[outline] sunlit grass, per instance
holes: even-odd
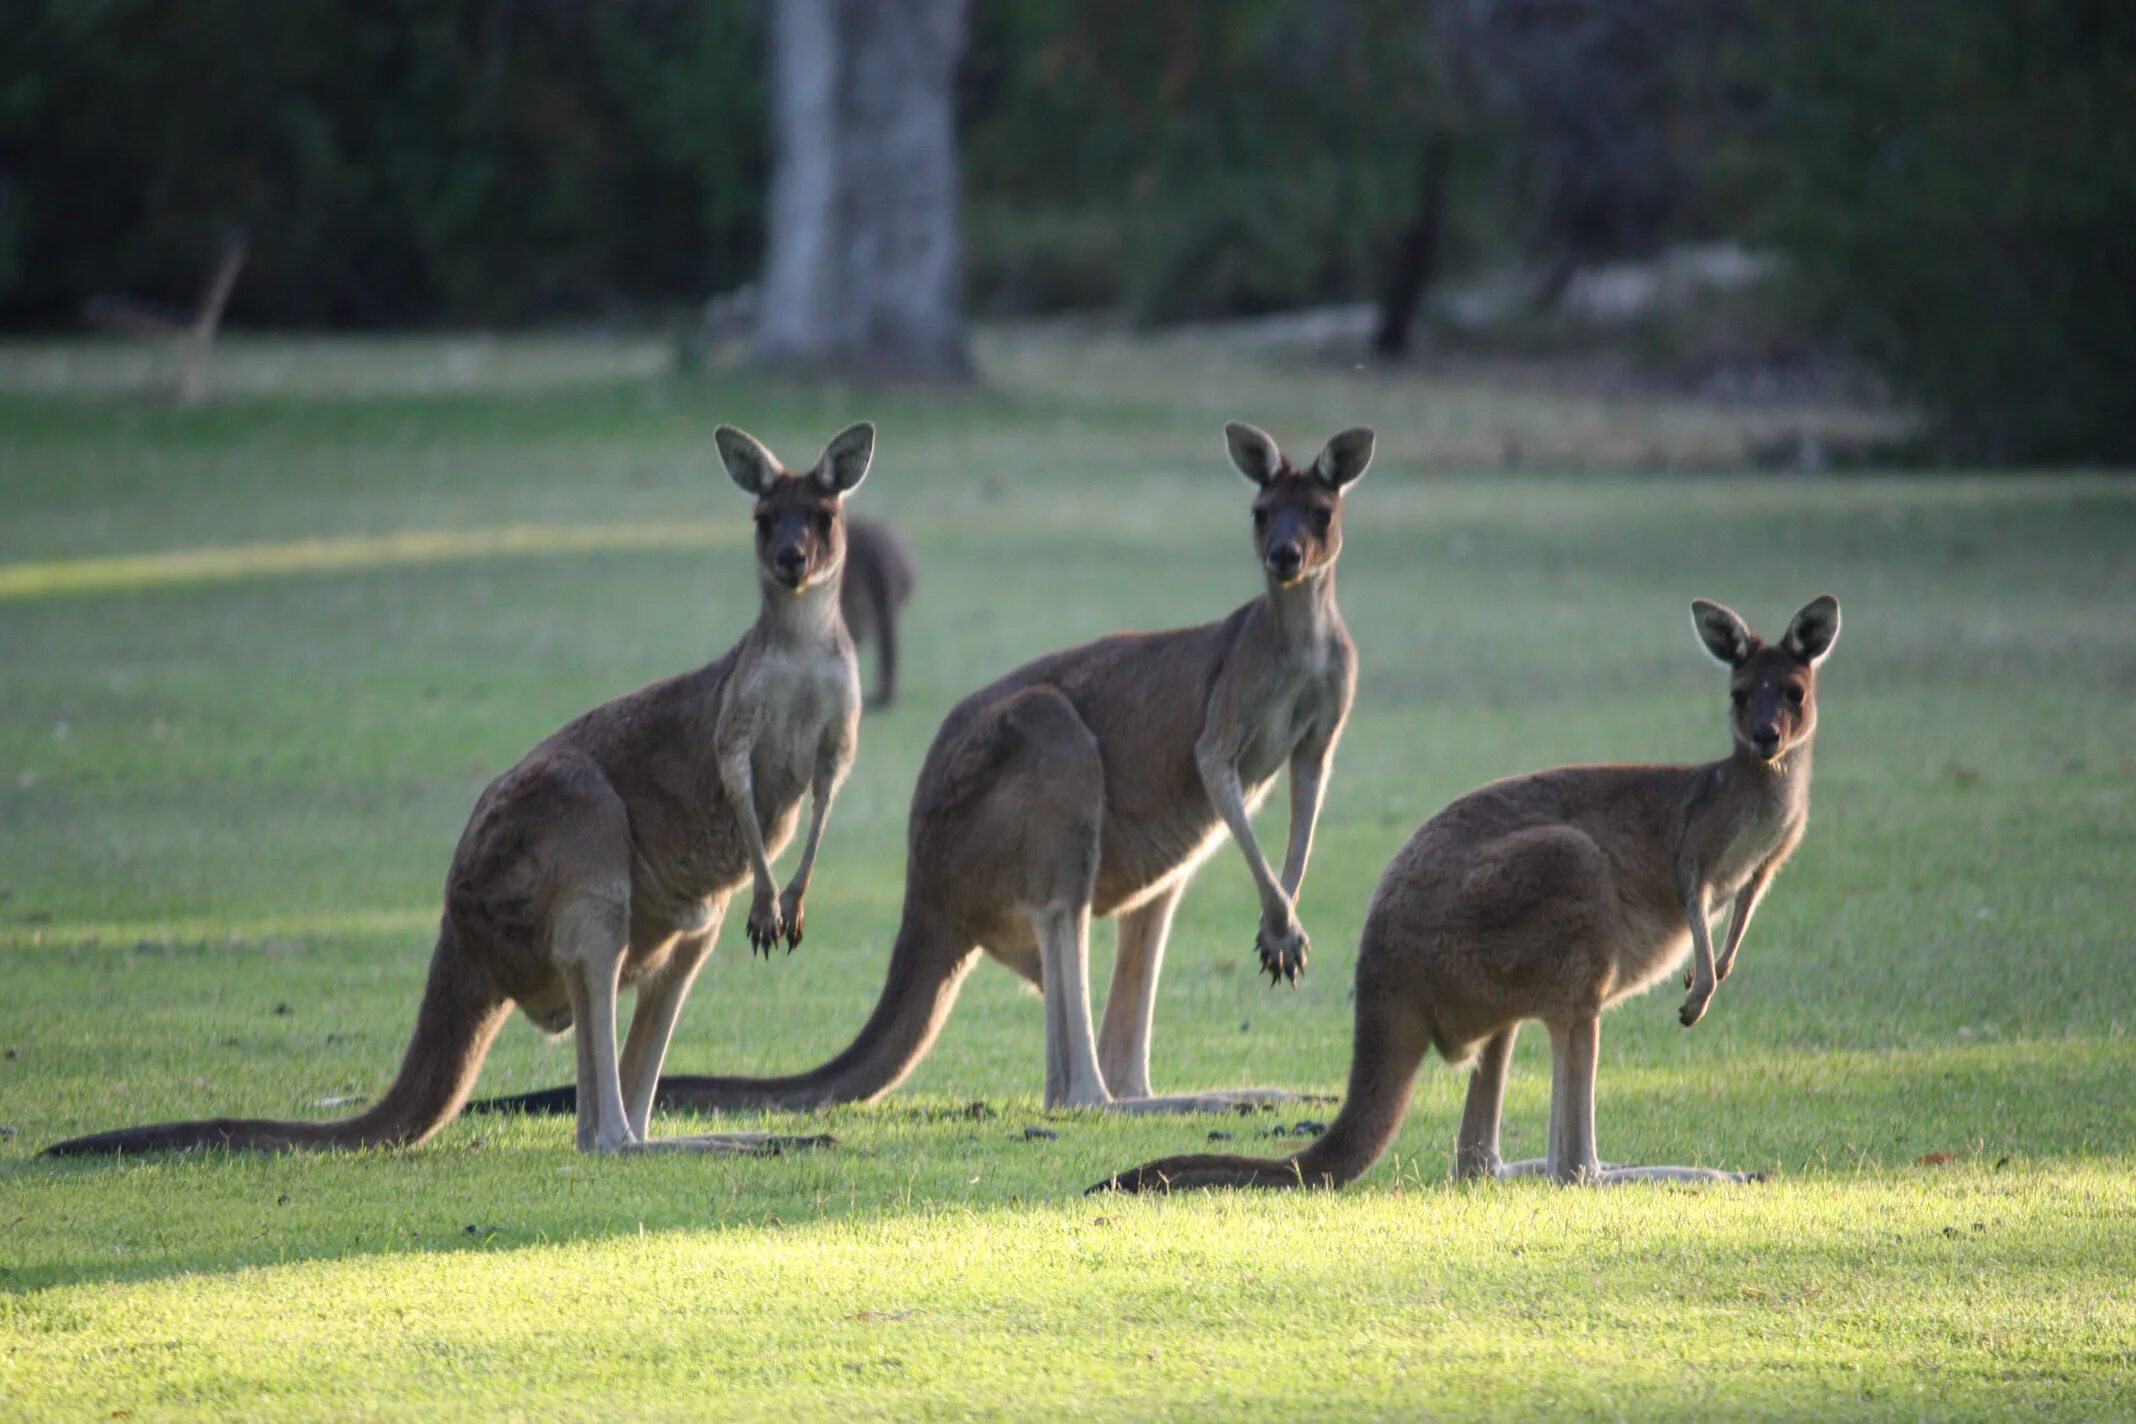
[[[425,565],[449,561],[596,552],[713,548],[742,543],[743,534],[730,522],[684,521],[666,524],[630,523],[561,526],[523,525],[465,529],[409,530],[378,536],[320,537],[213,548],[178,549],[154,553],[0,564],[0,601],[135,591],[235,580]]]

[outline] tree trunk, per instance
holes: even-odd
[[[962,264],[957,221],[957,162],[953,117],[953,80],[967,31],[967,0],[780,0],[769,6],[775,154],[757,355],[769,363],[840,374],[961,381],[972,374],[961,311]]]
[[[1391,260],[1387,283],[1383,288],[1372,346],[1377,354],[1396,357],[1407,353],[1414,317],[1438,270],[1453,142],[1445,132],[1434,132],[1426,138],[1419,176],[1418,203],[1414,218],[1399,240]]]

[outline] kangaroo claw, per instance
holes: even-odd
[[[1302,965],[1302,961],[1281,959],[1274,956],[1264,955],[1262,967],[1269,975],[1272,988],[1281,983],[1296,984]]]
[[[764,915],[752,912],[744,928],[753,954],[761,954],[768,960],[771,956],[773,948],[789,930],[778,914]]]

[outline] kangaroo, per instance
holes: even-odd
[[[1693,604],[1693,626],[1712,656],[1731,669],[1733,752],[1720,762],[1690,766],[1575,765],[1494,782],[1453,802],[1425,823],[1393,858],[1377,884],[1363,930],[1356,975],[1354,1055],[1347,1096],[1327,1133],[1288,1160],[1198,1154],[1153,1161],[1091,1188],[1137,1192],[1212,1186],[1336,1186],[1356,1178],[1384,1153],[1405,1114],[1415,1073],[1429,1048],[1473,1072],[1457,1139],[1454,1173],[1462,1179],[1543,1174],[1563,1184],[1647,1179],[1745,1181],[1751,1177],[1701,1168],[1605,1166],[1595,1146],[1594,1087],[1602,1010],[1656,984],[1692,954],[1680,1023],[1695,1025],[1732,969],[1753,912],[1807,826],[1817,667],[1839,636],[1840,606],[1824,595],[1798,611],[1779,646],[1764,645],[1732,611],[1704,599]],[[1499,1150],[1503,1085],[1518,1025],[1531,1017],[1547,1024],[1555,1060],[1546,1158],[1505,1164]],[[1710,916],[1722,901],[1733,901],[1732,919],[1719,955],[1712,948]]]
[[[835,438],[806,475],[792,475],[752,436],[721,426],[715,440],[731,479],[755,498],[756,558],[762,598],[758,620],[723,658],[601,705],[563,726],[485,788],[460,839],[446,880],[444,912],[414,1032],[396,1080],[370,1111],[336,1122],[213,1119],[119,1130],[59,1143],[48,1154],[73,1155],[214,1146],[243,1149],[355,1147],[420,1143],[460,1110],[493,1038],[514,1005],[552,1034],[575,1026],[579,1076],[577,1144],[581,1150],[768,1150],[829,1140],[738,1134],[648,1140],[646,1130],[658,1074],[678,1014],[737,888],[754,881],[746,934],[756,951],[802,942],[805,896],[831,806],[854,752],[860,694],[854,653],[838,612],[844,544],[843,497],[860,484],[872,459],[874,427],[858,423]],[[804,789],[814,802],[800,860],[782,895],[769,864],[791,837]],[[619,984],[636,987],[634,1018],[618,1061],[614,1018]]]
[[[857,647],[873,638],[877,644],[878,668],[876,690],[864,703],[864,710],[889,709],[896,701],[898,668],[898,617],[915,584],[915,571],[909,548],[887,524],[857,519],[848,522],[846,568],[841,597],[842,616]]]
[[[1375,436],[1363,427],[1334,436],[1310,467],[1296,469],[1262,430],[1236,422],[1225,427],[1231,461],[1253,487],[1253,543],[1267,589],[1221,621],[1159,633],[1119,634],[1037,659],[967,697],[946,716],[924,760],[909,815],[907,890],[884,987],[872,1014],[848,1048],[810,1072],[770,1079],[667,1076],[657,1101],[703,1109],[793,1109],[878,1098],[903,1080],[931,1046],[982,949],[1040,988],[1045,998],[1045,1104],[1154,1112],[1220,1111],[1293,1096],[1262,1090],[1156,1096],[1149,1086],[1149,1045],[1158,976],[1171,919],[1188,879],[1229,829],[1262,898],[1256,950],[1272,982],[1297,979],[1310,945],[1295,913],[1328,768],[1354,696],[1356,654],[1334,600],[1343,493],[1370,465]],[[1248,816],[1284,767],[1290,771],[1291,830],[1280,880],[1264,857]],[[1118,952],[1101,1029],[1093,1036],[1087,965],[1087,927],[1097,915],[1119,915]],[[570,1111],[573,1088],[477,1103],[477,1110]]]

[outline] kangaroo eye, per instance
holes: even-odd
[[[772,522],[772,516],[769,511],[759,510],[754,514],[754,522],[759,530],[768,530]]]
[[[1332,518],[1329,510],[1322,508],[1314,511],[1313,522],[1316,533],[1325,535],[1331,527]]]
[[[1798,685],[1789,687],[1786,691],[1786,698],[1791,705],[1799,708],[1805,702],[1805,693],[1803,688]]]
[[[1258,529],[1265,529],[1269,521],[1269,512],[1264,509],[1257,508],[1253,512],[1254,525]]]
[[[826,510],[817,510],[814,516],[814,526],[819,535],[828,535],[833,522],[830,513]]]
[[[1740,708],[1747,706],[1749,695],[1747,689],[1737,688],[1731,691],[1731,699],[1734,706]]]

